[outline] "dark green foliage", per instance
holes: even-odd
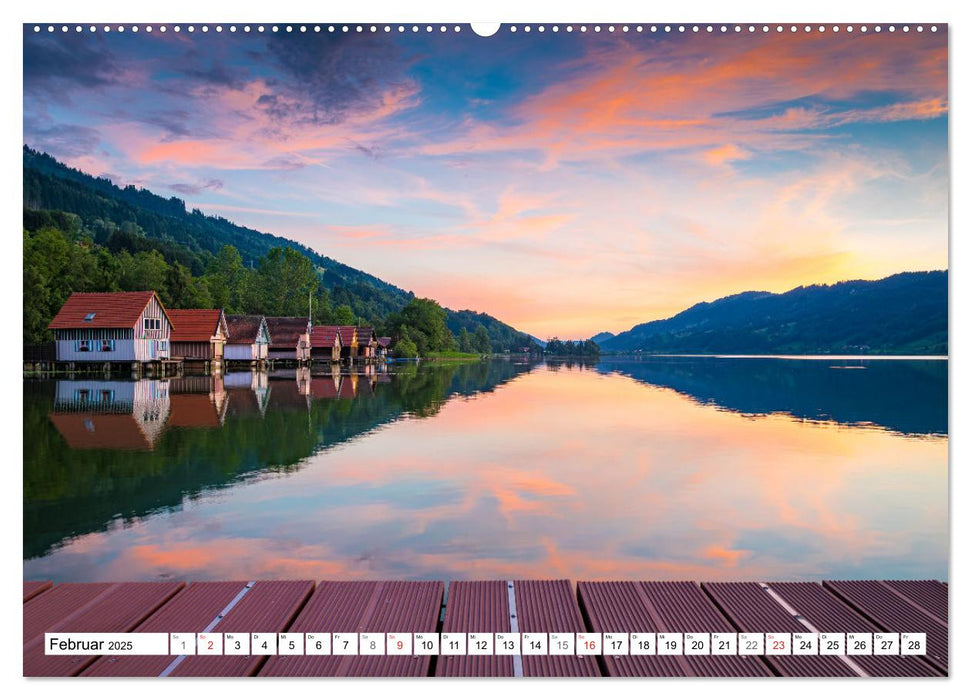
[[[603,351],[704,354],[948,354],[948,271],[901,273],[876,281],[849,281],[836,284],[799,287],[783,294],[747,292],[696,305],[668,319],[641,324],[602,343]]]
[[[392,337],[400,344],[407,343],[408,353],[398,355],[406,357],[423,356],[431,352],[446,351],[456,349],[455,340],[446,324],[446,312],[438,303],[430,299],[415,299],[409,301],[401,311],[390,315],[386,323]],[[411,355],[411,343],[417,352]],[[398,348],[399,352],[404,353],[404,349]]]
[[[28,271],[25,242],[25,291],[35,290],[40,294],[29,310],[25,301],[25,343],[46,340],[44,328],[71,291],[115,291],[125,289],[157,289],[166,304],[173,307],[212,306],[232,313],[255,312],[286,315],[304,315],[312,302],[315,323],[374,325],[387,332],[389,315],[402,310],[414,294],[336,261],[290,240],[238,226],[225,219],[187,210],[183,199],[167,198],[130,186],[119,188],[108,179],[91,176],[63,165],[49,155],[23,147],[24,229],[32,235],[46,228],[59,232],[68,243],[94,252],[98,268],[81,275],[71,274],[51,290],[45,288],[54,269],[92,263],[79,253],[58,249],[57,260]],[[462,328],[473,334],[480,323],[486,328],[492,352],[516,351],[523,346],[538,348],[530,337],[483,313],[445,310],[448,326],[456,334]],[[279,273],[295,288],[266,278]],[[45,241],[33,241],[35,259]],[[316,284],[309,279],[308,270],[315,271]],[[262,279],[255,273],[263,268]]]
[[[469,336],[475,334],[480,326],[485,330],[489,343],[489,349],[484,350],[476,346],[470,346],[469,350],[459,349],[466,352],[520,353],[525,348],[529,348],[530,353],[541,353],[541,348],[528,334],[520,332],[487,314],[468,310],[448,311],[447,325],[450,331],[459,338],[459,343],[461,347],[461,334],[464,329]]]
[[[113,253],[125,248],[133,253],[150,248],[157,250],[169,261],[178,261],[198,275],[204,271],[208,260],[227,244],[235,247],[246,267],[254,268],[273,248],[289,248],[309,258],[313,266],[323,272],[321,283],[334,305],[349,304],[357,317],[375,321],[400,308],[412,297],[410,293],[365,273],[340,263],[286,238],[262,233],[236,225],[222,217],[206,216],[197,210],[187,211],[183,200],[175,197],[166,199],[151,192],[130,186],[121,189],[105,178],[96,178],[63,165],[51,157],[24,146],[23,154],[24,209],[72,212],[95,231],[95,221],[111,222],[100,226],[94,240],[107,243],[114,236],[109,246]],[[36,223],[25,220],[25,227],[33,230],[48,222]]]
[[[599,355],[600,349],[598,345],[591,340],[581,341],[562,341],[555,337],[547,341],[545,348],[545,355],[553,357],[593,357]]]
[[[24,343],[38,343],[51,339],[46,326],[72,292],[157,291],[168,308],[225,308],[230,314],[241,312],[300,316],[305,315],[312,297],[314,322],[352,324],[355,315],[347,305],[331,311],[327,291],[318,286],[319,278],[309,259],[292,249],[273,248],[255,269],[243,268],[238,252],[231,246],[225,246],[209,260],[204,275],[196,276],[180,262],[167,260],[159,250],[150,249],[132,253],[126,248],[114,253],[106,247],[94,243],[89,230],[75,227],[72,221],[52,212],[28,212],[24,219],[33,223],[66,225],[69,231],[46,225],[37,231],[24,230]]]

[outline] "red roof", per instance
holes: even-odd
[[[265,317],[270,339],[270,346],[296,346],[300,341],[300,337],[307,333],[308,319],[304,317]]]
[[[221,309],[173,309],[167,311],[172,327],[170,341],[175,342],[207,342],[217,334],[222,313]]]
[[[311,331],[310,338],[310,344],[312,348],[321,347],[334,347],[335,342],[339,344],[339,327],[335,326],[314,326]]]
[[[357,341],[355,332],[356,328],[352,326],[340,326],[338,328],[342,346],[348,346],[356,344]]]
[[[155,295],[154,291],[138,292],[86,293],[72,293],[49,325],[48,329],[94,328],[133,328],[146,307]],[[168,311],[162,310],[168,317]]]
[[[251,344],[255,343],[258,337],[260,329],[264,321],[264,317],[259,315],[227,315],[226,318],[228,333],[228,343],[233,344]]]
[[[390,347],[392,341],[391,337],[378,337],[377,342],[379,346],[386,348]]]
[[[375,337],[374,329],[370,327],[357,327],[357,339],[359,344],[369,344]]]

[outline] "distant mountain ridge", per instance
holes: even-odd
[[[590,340],[600,345],[605,342],[615,337],[614,333],[606,332],[601,332],[591,337]]]
[[[624,353],[721,354],[901,354],[946,355],[948,351],[948,271],[904,272],[876,281],[856,280],[827,285],[801,286],[780,294],[761,291],[748,291],[707,302],[701,302],[669,318],[640,324],[623,333],[598,342],[604,352]]]
[[[227,243],[237,248],[246,265],[254,265],[274,247],[289,247],[302,253],[324,272],[320,283],[328,290],[332,305],[348,304],[357,316],[373,322],[403,308],[414,294],[372,275],[344,264],[285,237],[264,233],[238,225],[222,217],[207,215],[197,209],[187,210],[185,201],[177,197],[165,198],[150,191],[132,186],[120,187],[105,177],[96,177],[67,166],[50,155],[23,145],[23,203],[26,210],[62,211],[77,215],[87,224],[104,218],[121,225],[129,221],[144,231],[145,236],[163,244],[167,256],[184,264],[195,274],[201,274],[208,257],[216,254]],[[471,334],[480,323],[486,327],[494,351],[510,350],[517,351],[522,347],[535,345],[530,336],[487,314],[468,310],[457,311],[446,308],[448,326],[456,336],[463,327]]]

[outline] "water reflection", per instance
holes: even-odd
[[[75,580],[159,578],[442,578],[505,577],[757,579],[880,578],[947,578],[947,542],[946,362],[930,367],[895,362],[865,378],[827,381],[826,372],[861,375],[872,372],[829,369],[824,364],[759,362],[746,368],[696,359],[682,363],[637,361],[531,367],[503,362],[399,368],[392,374],[314,375],[304,372],[138,382],[142,389],[25,382],[25,576]],[[125,431],[146,434],[135,394],[167,417],[148,448],[72,443],[59,419],[98,420],[108,415],[132,418]],[[869,402],[854,395],[865,388],[879,397]],[[898,386],[908,400],[894,404]]]
[[[342,374],[312,374],[306,369],[270,373],[247,373],[166,379],[25,381],[24,387],[24,557],[38,557],[70,538],[107,528],[113,521],[127,521],[161,511],[182,508],[184,499],[264,473],[280,473],[296,470],[307,457],[368,432],[407,413],[430,416],[451,396],[489,391],[526,370],[526,366],[501,362],[470,365],[442,365],[420,371],[414,366],[402,366],[393,374],[378,374],[374,367]]]
[[[607,359],[597,365],[597,371],[619,373],[644,383],[671,388],[701,403],[715,405],[727,410],[753,415],[784,413],[798,418],[861,425],[875,425],[908,434],[947,435],[948,428],[947,362],[938,360],[834,359],[744,358],[722,357],[651,357],[640,359]]]

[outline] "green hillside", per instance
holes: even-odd
[[[237,311],[287,314],[306,313],[309,286],[314,288],[314,316],[319,322],[362,323],[385,329],[385,321],[415,297],[412,293],[288,239],[239,226],[226,219],[186,209],[185,202],[177,197],[165,198],[144,189],[117,186],[107,179],[95,177],[64,165],[48,155],[23,146],[23,165],[25,249],[25,296],[31,285],[44,298],[25,311],[25,343],[47,339],[43,328],[71,291],[110,291],[155,280],[165,302],[174,308],[213,304]],[[490,351],[499,352],[534,345],[527,335],[483,313],[446,310],[448,326],[457,339],[463,329],[473,335],[481,323],[487,330]],[[272,273],[279,274],[288,270],[308,291],[289,290],[294,298],[281,308],[273,294]],[[264,289],[235,289],[235,297],[223,288],[259,269],[265,267]],[[316,273],[316,283],[303,279],[302,257]],[[66,264],[72,269],[65,279],[37,279],[45,274],[63,277]],[[283,255],[273,249],[289,250],[300,255]]]
[[[619,353],[635,352],[683,354],[904,354],[945,355],[948,351],[948,271],[902,272],[877,281],[855,280],[829,285],[802,286],[781,294],[751,291],[697,304],[670,318],[637,325],[628,331],[600,341],[603,351]]]

